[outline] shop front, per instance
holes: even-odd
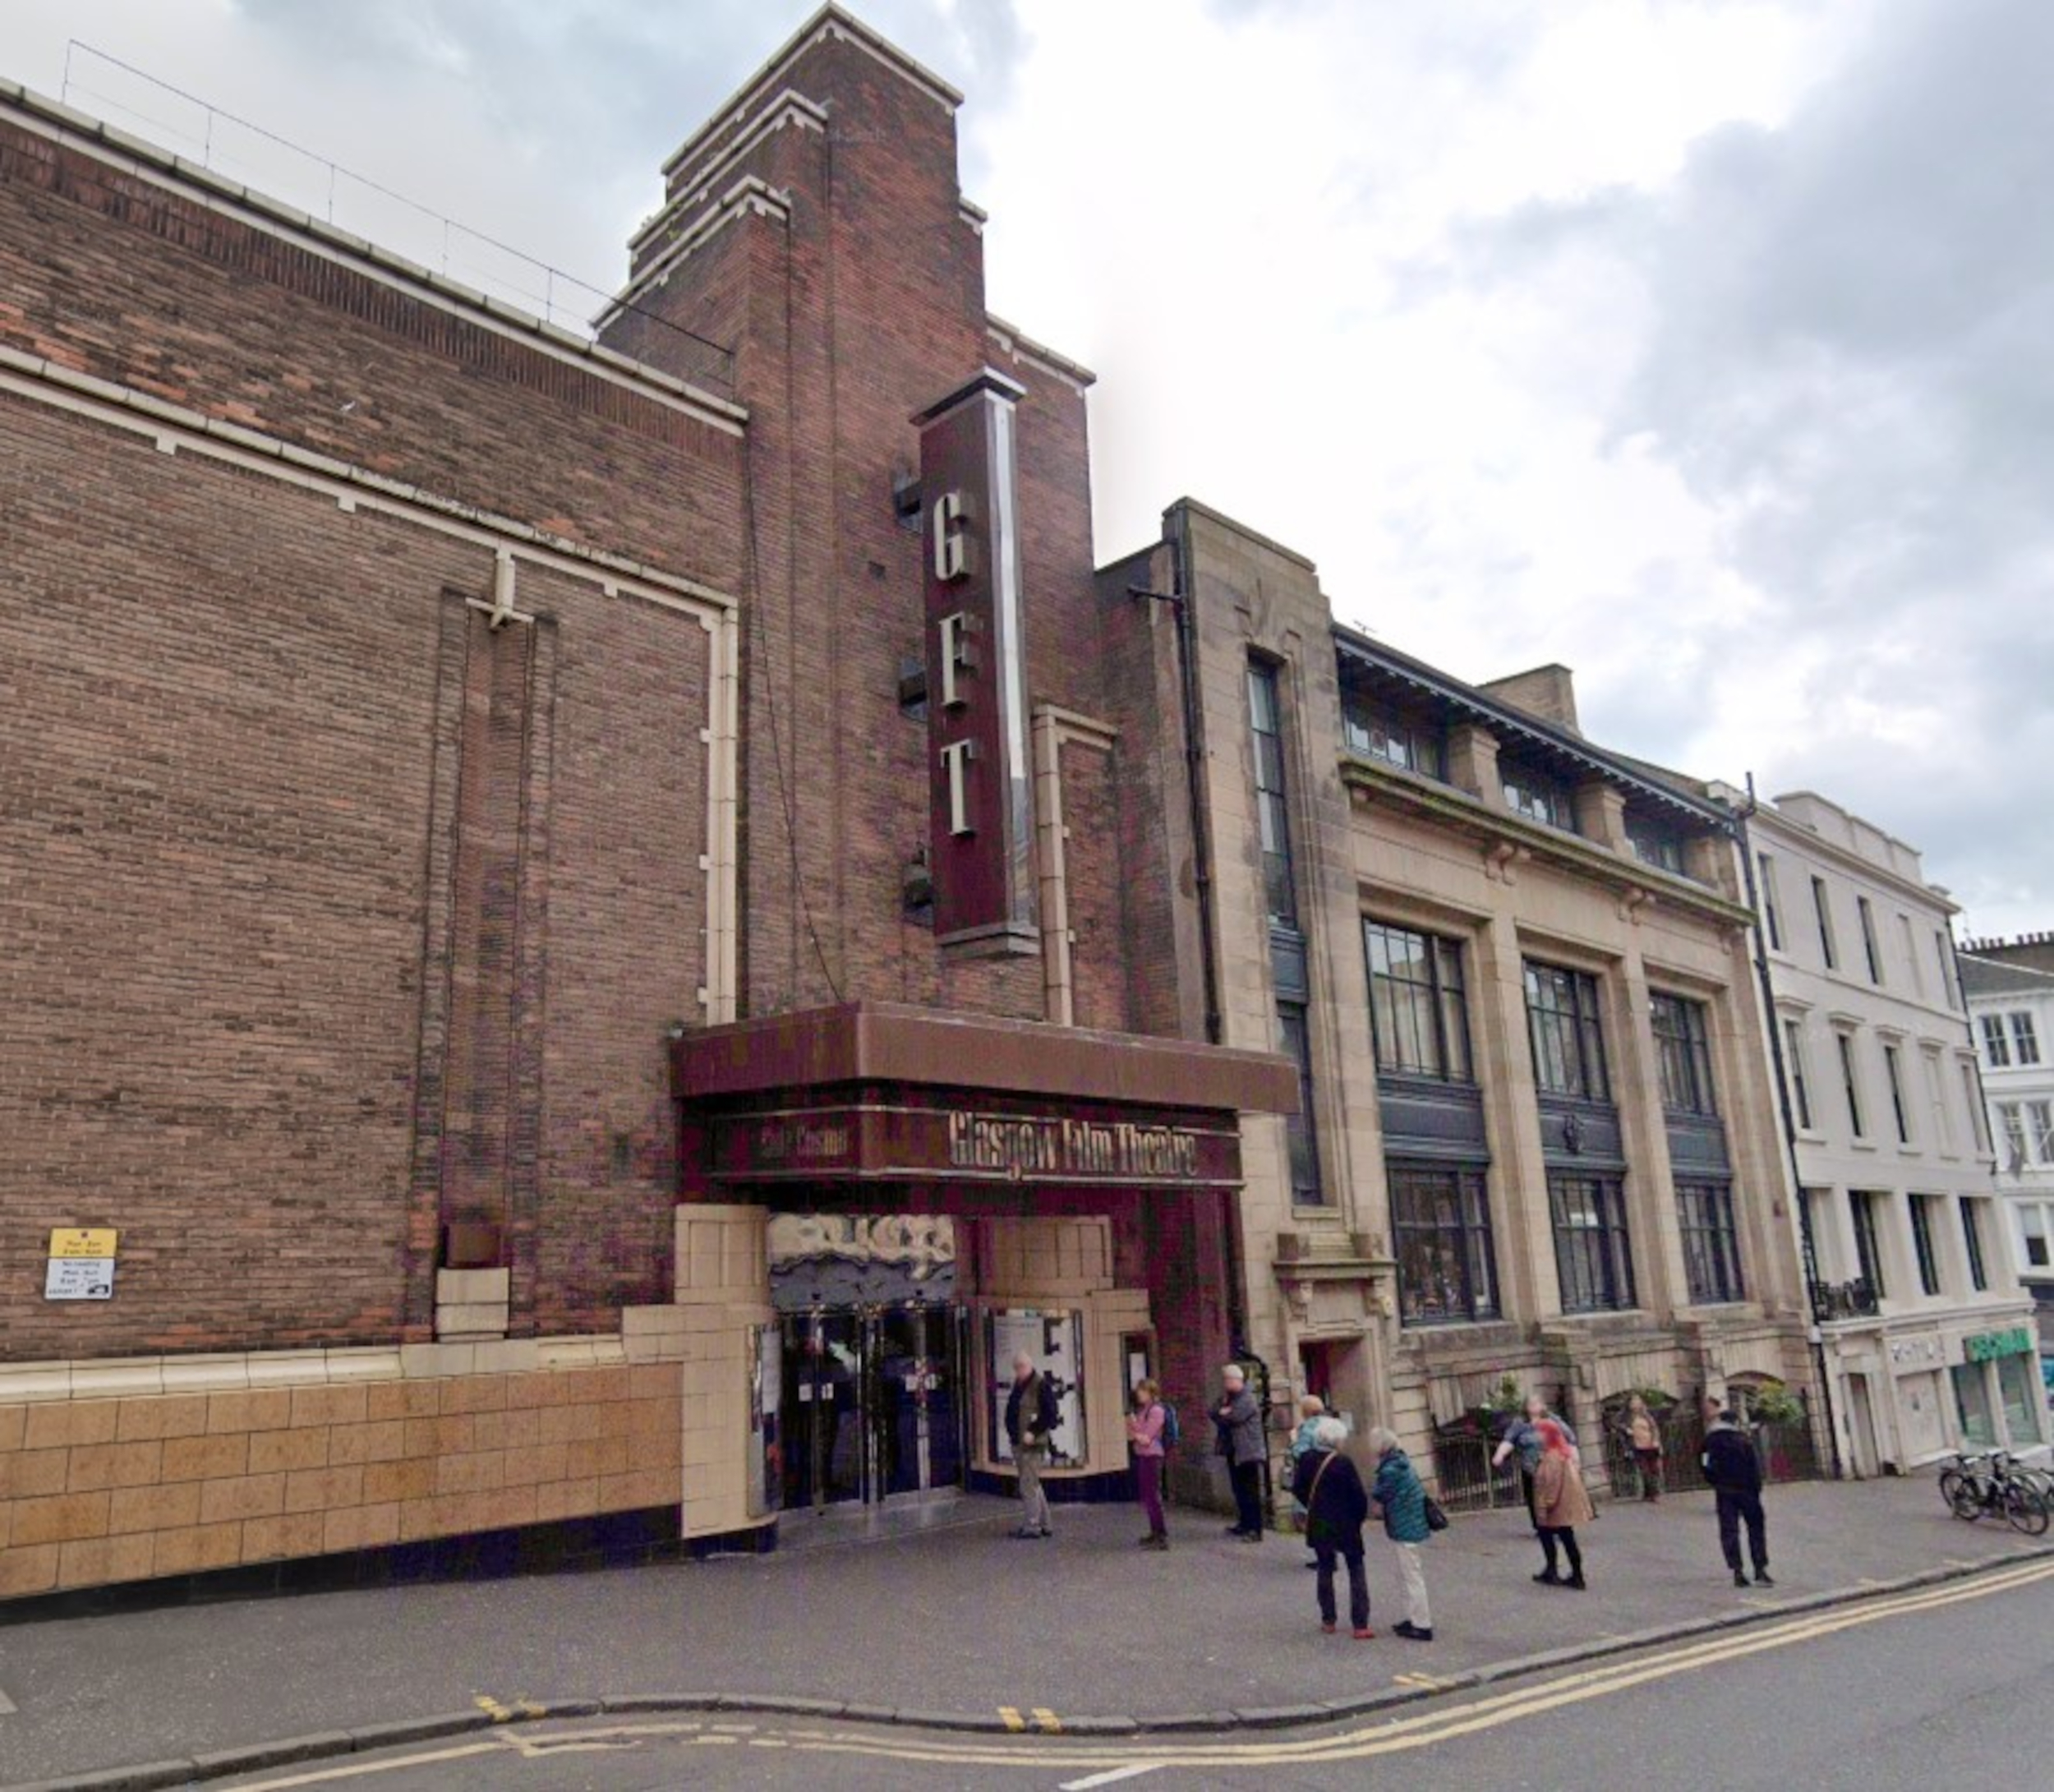
[[[1242,1334],[1237,1234],[1241,1113],[1288,1111],[1296,1097],[1289,1065],[1267,1055],[887,1006],[854,1005],[708,1030],[676,1042],[672,1061],[683,1145],[677,1299],[698,1311],[687,1339],[685,1533],[716,1535],[837,1507],[935,1499],[965,1486],[1012,1485],[1002,1412],[1015,1357],[1026,1354],[1056,1385],[1060,1417],[1049,1479],[1058,1498],[1108,1497],[1127,1486],[1124,1416],[1134,1381],[1154,1374],[1177,1399],[1202,1401],[1209,1375]]]

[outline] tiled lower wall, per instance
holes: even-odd
[[[57,1398],[0,1406],[0,1599],[677,1504],[682,1496],[681,1365],[660,1363],[108,1398]]]

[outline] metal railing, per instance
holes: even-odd
[[[652,336],[638,331],[644,358],[657,358],[667,371],[730,395],[734,386],[734,351],[485,233],[92,46],[72,39],[67,44],[61,99],[122,126],[214,174],[288,202],[326,223],[590,341],[596,340],[595,318],[624,316],[660,333],[655,357],[647,354]]]
[[[1701,1467],[1706,1429],[1705,1421],[1683,1402],[1653,1412],[1661,1440],[1660,1486],[1664,1493],[1698,1490],[1707,1486]],[[1784,1422],[1743,1421],[1761,1458],[1765,1481],[1780,1482],[1817,1478],[1819,1472],[1816,1444],[1808,1417]],[[1621,1415],[1609,1412],[1604,1429],[1603,1455],[1614,1496],[1630,1499],[1646,1493],[1642,1468],[1630,1446]]]
[[[1824,1322],[1876,1315],[1879,1311],[1879,1292],[1866,1279],[1858,1278],[1840,1283],[1812,1282],[1809,1291],[1813,1315],[1817,1321]]]

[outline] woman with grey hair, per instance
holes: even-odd
[[[1379,1426],[1367,1434],[1367,1449],[1378,1463],[1370,1496],[1396,1550],[1408,1610],[1406,1619],[1392,1627],[1393,1634],[1414,1641],[1432,1641],[1434,1633],[1420,1550],[1430,1536],[1425,1489],[1394,1432]]]
[[[1334,1582],[1337,1556],[1347,1565],[1352,1634],[1356,1639],[1370,1640],[1370,1601],[1363,1550],[1362,1527],[1369,1512],[1368,1495],[1355,1465],[1341,1450],[1347,1428],[1332,1417],[1321,1418],[1314,1427],[1313,1446],[1300,1460],[1293,1477],[1292,1494],[1307,1510],[1306,1534],[1317,1557],[1316,1595],[1323,1632],[1333,1634],[1338,1625]]]

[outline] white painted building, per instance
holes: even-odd
[[[1773,999],[1771,1053],[1782,1076],[1798,1191],[1793,1211],[1806,1262],[1817,1338],[1844,1473],[1905,1472],[1952,1449],[2000,1446],[2024,1452],[2045,1442],[2046,1417],[2031,1328],[2032,1306],[2015,1273],[1995,1185],[1995,1163],[1951,942],[1952,901],[1924,879],[1916,850],[1811,792],[1762,803],[1748,824],[1759,933]]]
[[[2054,934],[2042,933],[2014,941],[1970,942],[1960,956],[1960,973],[1977,1044],[1996,1157],[1996,1186],[2008,1211],[2007,1235],[2016,1273],[2037,1305],[2043,1376],[2054,1387]]]

